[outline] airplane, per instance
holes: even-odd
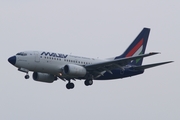
[[[73,89],[75,85],[71,80],[85,80],[84,83],[87,86],[92,85],[94,80],[110,80],[122,78],[129,77],[137,75],[144,73],[145,69],[146,69],[173,62],[173,61],[162,62],[144,65],[142,66],[143,58],[158,54],[160,52],[155,52],[145,53],[145,51],[150,31],[150,28],[143,28],[139,34],[124,52],[124,53],[118,56],[111,58],[103,59],[105,60],[92,58],[83,57],[72,55],[58,53],[41,51],[26,51],[20,52],[13,56],[8,59],[9,63],[18,68],[19,71],[26,73],[25,79],[29,79],[29,72],[31,71],[33,72],[32,77],[35,81],[51,83],[59,79],[69,82],[65,85],[67,89]]]

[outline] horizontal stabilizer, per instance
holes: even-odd
[[[133,68],[133,69],[138,70],[142,70],[154,67],[165,64],[167,64],[175,61],[167,61],[169,62],[164,62],[151,64],[145,65],[134,67]]]

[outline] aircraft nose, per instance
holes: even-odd
[[[16,56],[13,56],[8,59],[9,63],[12,63],[10,64],[15,65],[16,61]]]

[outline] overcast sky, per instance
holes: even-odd
[[[156,0],[147,1],[141,0],[109,0],[92,0],[88,1],[80,0],[68,0],[70,1],[54,0],[0,0],[0,42],[1,60],[0,64],[1,68],[0,91],[0,120],[51,120],[55,119],[64,120],[180,120],[180,79],[179,75],[180,69],[179,56],[180,22],[180,0],[165,1],[161,2]],[[52,51],[60,53],[71,54],[87,57],[102,58],[102,59],[116,56],[121,54],[139,33],[145,27],[150,27],[151,31],[147,47],[146,52],[161,52],[161,54],[145,58],[143,64],[166,61],[171,60],[175,61],[174,63],[146,70],[144,74],[138,76],[110,81],[94,81],[93,85],[89,87],[85,86],[83,81],[76,81],[74,90],[67,90],[65,87],[66,83],[60,80],[51,84],[36,82],[31,78],[27,80],[23,79],[25,74],[20,72],[7,61],[8,57],[15,55],[18,52],[26,50],[37,50]]]

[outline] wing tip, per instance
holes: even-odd
[[[167,61],[167,63],[171,63],[175,61],[173,61]]]
[[[158,54],[162,54],[159,52],[150,52],[149,54],[153,55]]]

